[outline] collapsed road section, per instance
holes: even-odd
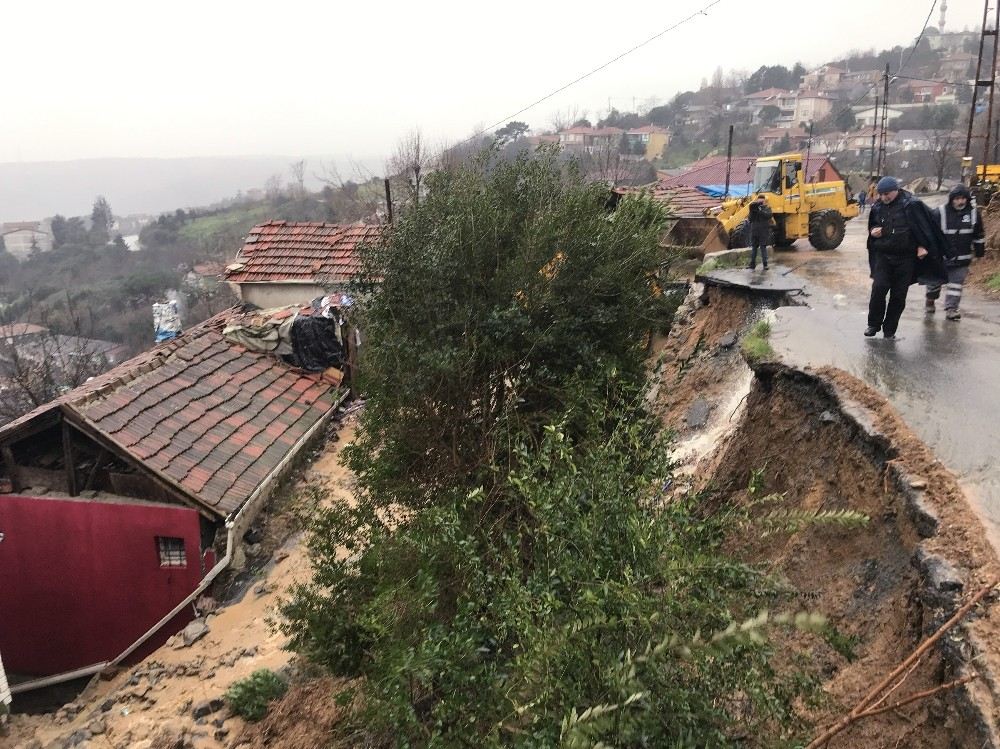
[[[695,284],[681,308],[672,331],[658,346],[652,400],[681,445],[694,446],[682,455],[689,481],[676,491],[701,491],[707,509],[736,505],[763,519],[782,518],[789,526],[762,535],[748,534],[729,540],[733,552],[778,582],[779,593],[769,592],[764,606],[773,609],[805,609],[826,615],[830,627],[822,642],[791,637],[779,643],[775,667],[782,672],[805,668],[820,685],[821,699],[799,706],[800,717],[820,734],[827,725],[841,727],[828,746],[998,747],[997,684],[1000,616],[994,591],[923,651],[911,657],[977,591],[998,577],[1000,565],[981,524],[955,480],[880,394],[849,374],[832,368],[810,370],[781,363],[767,345],[747,348],[747,341],[759,335],[771,308],[794,301],[701,274],[706,285]],[[900,664],[908,665],[866,709],[857,708],[872,688],[893,674]],[[866,517],[863,527],[809,522],[817,517]],[[735,363],[741,345],[752,365]]]

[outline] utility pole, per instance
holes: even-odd
[[[885,168],[886,146],[888,119],[889,87],[889,65],[887,62],[883,76],[883,102],[879,138],[879,150],[877,166],[877,172],[879,176],[883,176]]]
[[[807,149],[804,167],[803,178],[804,181],[808,181],[807,176],[809,172],[809,162],[811,154],[814,122],[810,120],[807,145]]]
[[[393,222],[393,209],[391,195],[390,180],[385,177],[384,182],[385,197],[387,209],[387,219],[390,226]]]
[[[732,154],[732,150],[734,130],[734,125],[730,123],[728,133],[727,161],[724,199],[728,199],[729,195],[731,175]]]
[[[879,97],[876,95],[875,105],[872,123],[872,139],[871,146],[870,169],[870,177],[875,178],[875,163],[876,145],[877,129],[876,125],[878,121],[879,101]]]
[[[986,28],[990,9],[989,0],[984,0],[984,6],[974,88],[972,94],[963,166],[963,172],[969,170],[968,174],[963,173],[963,182],[967,176],[970,184],[974,184],[978,181],[976,173],[972,171],[972,142],[980,88],[989,87],[989,100],[985,133],[985,145],[983,153],[983,165],[989,162],[989,144],[992,125],[993,97],[996,81],[996,74],[998,38],[997,31],[1000,26],[1000,2],[996,5],[994,24],[992,28]],[[990,59],[991,64],[988,78],[983,78],[983,65],[986,37],[993,37],[993,47]]]

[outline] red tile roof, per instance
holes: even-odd
[[[225,276],[226,280],[237,283],[251,282],[304,281],[322,282],[347,280],[358,271],[357,245],[376,240],[384,229],[375,225],[272,221],[255,226],[250,232],[234,263],[228,267]]]
[[[722,204],[720,199],[711,197],[696,188],[688,187],[679,187],[664,189],[658,185],[641,187],[615,187],[615,192],[622,194],[646,192],[651,194],[654,199],[666,204],[668,214],[672,217],[680,218],[703,217],[706,209],[713,208]]]
[[[30,335],[43,334],[48,332],[48,328],[30,323],[13,323],[8,325],[0,326],[0,337],[11,338]]]
[[[725,156],[705,158],[693,164],[683,173],[660,180],[659,188],[684,187],[695,187],[699,185],[719,185],[725,183],[727,165]],[[753,173],[753,167],[758,158],[765,159],[769,157],[734,157],[732,160],[730,184],[735,185],[745,185]],[[825,155],[811,155],[808,160],[806,178],[808,182],[817,176],[820,169],[825,167],[827,181],[839,179],[839,173]]]
[[[193,503],[223,518],[238,510],[261,484],[271,476],[304,435],[336,405],[336,388],[320,376],[305,373],[268,354],[251,352],[222,338],[222,329],[232,311],[227,311],[178,337],[149,350],[0,429],[0,441],[17,439],[19,430],[41,416],[55,417],[57,410],[84,425],[191,498]]]

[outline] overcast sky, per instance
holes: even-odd
[[[0,122],[0,162],[127,156],[163,157],[260,154],[304,155],[333,154],[371,161],[390,151],[398,137],[418,125],[434,142],[459,139],[512,113],[701,8],[713,0],[637,0],[614,3],[585,0],[510,0],[490,3],[446,0],[358,2],[276,0],[121,0],[4,2],[0,70],[4,70]],[[519,117],[539,130],[549,124],[555,111],[575,107],[599,115],[611,104],[621,109],[696,87],[718,67],[753,70],[763,64],[803,62],[809,68],[850,50],[913,43],[931,6],[929,0],[721,0],[710,11]],[[948,29],[977,26],[982,14],[982,0],[948,0]]]

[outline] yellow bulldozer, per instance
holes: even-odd
[[[707,252],[748,246],[749,240],[749,204],[760,195],[764,195],[772,211],[774,221],[771,246],[789,248],[799,239],[807,238],[818,251],[836,249],[844,239],[846,221],[858,216],[859,210],[844,181],[805,183],[803,168],[804,160],[800,154],[791,153],[761,158],[756,161],[751,190],[746,197],[726,200],[721,206],[706,210],[704,219],[684,219],[677,228],[689,239],[702,235],[701,247]]]

